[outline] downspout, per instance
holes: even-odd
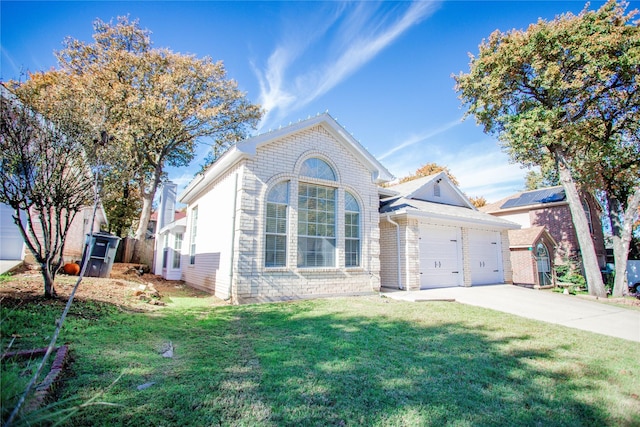
[[[403,290],[402,279],[401,260],[400,237],[400,225],[392,220],[388,214],[386,218],[389,223],[393,224],[396,228],[396,238],[397,260],[397,272],[398,288]]]
[[[234,260],[235,240],[236,218],[237,199],[238,179],[238,173],[236,172],[235,176],[233,204],[232,219],[231,249],[230,256],[230,267],[229,278],[228,297],[232,302],[232,303],[237,301],[233,301],[232,291],[234,276]]]

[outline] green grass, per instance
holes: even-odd
[[[267,426],[329,425],[420,426],[640,425],[640,344],[525,319],[480,308],[445,302],[407,303],[376,297],[357,297],[233,307],[205,307],[192,300],[149,313],[129,313],[105,304],[76,302],[59,341],[71,344],[73,359],[60,398],[84,402],[104,391],[100,400],[122,406],[86,408],[67,423],[74,426],[221,425]],[[11,334],[21,333],[20,346],[43,346],[61,305],[41,302],[2,309],[2,349]],[[160,353],[168,341],[175,346],[174,358],[163,358]],[[143,391],[136,388],[145,383],[154,383]]]

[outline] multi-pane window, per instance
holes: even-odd
[[[355,267],[360,265],[360,210],[358,202],[352,194],[345,192],[345,267]]]
[[[305,161],[302,165],[300,173],[303,176],[322,179],[332,181],[336,181],[336,177],[335,173],[329,164],[322,160],[317,158],[310,158]]]
[[[167,267],[168,246],[168,236],[166,233],[163,238],[163,248],[162,267],[165,268]]]
[[[265,241],[265,267],[277,267],[286,266],[287,232],[287,217],[288,197],[289,187],[288,182],[282,182],[272,188],[267,197],[266,214]]]
[[[336,188],[300,183],[298,194],[298,267],[335,267],[336,231]]]
[[[196,250],[197,221],[198,217],[198,207],[194,207],[192,211],[191,220],[190,240],[189,255],[189,264],[195,264]]]
[[[172,268],[176,269],[180,268],[181,248],[182,248],[183,234],[178,232],[175,236],[174,241],[174,245]]]

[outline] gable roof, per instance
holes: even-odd
[[[555,245],[558,244],[549,233],[544,226],[534,226],[525,228],[513,230],[509,230],[508,233],[510,248],[531,248],[541,237],[543,235]]]
[[[396,195],[381,200],[380,207],[380,215],[397,216],[405,215],[413,217],[431,218],[439,221],[457,225],[461,223],[470,223],[498,229],[515,229],[521,226],[513,222],[478,211],[462,192],[454,185],[444,171],[429,176],[423,177],[390,187],[387,189],[395,191]],[[448,204],[436,202],[432,198],[426,199],[424,190],[432,187],[434,183],[444,183],[450,190],[458,204]]]
[[[490,213],[508,210],[521,210],[530,207],[539,207],[540,205],[551,204],[566,203],[566,196],[562,186],[556,186],[533,190],[520,192],[490,204],[488,204],[480,208],[481,211]]]
[[[393,175],[330,115],[327,112],[282,128],[252,137],[239,142],[228,150],[203,172],[196,176],[180,195],[178,200],[183,203],[188,203],[208,184],[238,162],[245,158],[250,158],[256,155],[257,148],[262,147],[286,137],[309,129],[319,125],[329,132],[343,147],[358,159],[372,174],[374,181],[379,184],[394,179]]]
[[[477,209],[450,179],[444,171],[442,171],[434,174],[418,178],[402,183],[386,187],[390,190],[393,191],[398,195],[407,199],[411,199],[428,201],[439,203],[428,195],[433,193],[430,191],[436,183],[447,187],[453,196],[453,201],[453,205],[462,206],[475,210]],[[452,203],[440,203],[443,204],[452,204]]]

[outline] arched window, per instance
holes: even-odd
[[[287,213],[289,186],[289,182],[281,182],[272,188],[267,195],[265,237],[265,267],[281,267],[286,265],[287,235]]]
[[[305,160],[301,168],[300,175],[303,176],[331,181],[336,181],[336,177],[335,173],[331,167],[328,163],[318,158],[310,158]]]
[[[345,192],[345,267],[355,267],[360,265],[360,257],[360,207],[355,197],[350,192]]]
[[[545,244],[541,242],[536,246],[536,258],[538,273],[538,286],[545,286],[551,284],[551,268],[549,252]]]

